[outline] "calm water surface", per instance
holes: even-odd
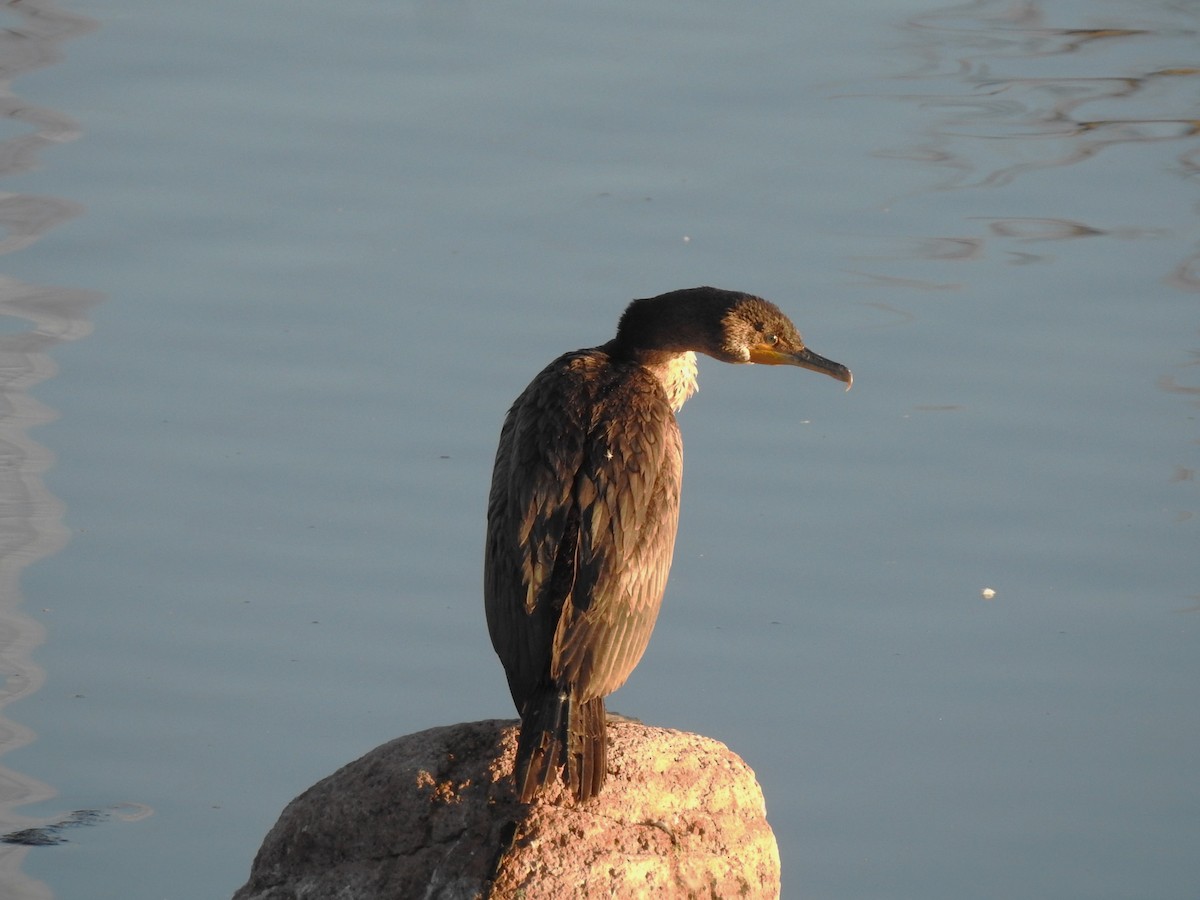
[[[0,848],[0,896],[19,898],[211,898],[232,894],[282,806],[311,783],[387,739],[434,725],[513,714],[483,623],[479,576],[485,494],[500,420],[512,397],[557,352],[607,340],[627,299],[705,282],[765,294],[793,314],[815,349],[855,369],[853,392],[806,373],[702,364],[700,393],[680,415],[688,454],[682,526],[664,612],[646,659],[611,704],[622,713],[723,739],[758,772],[783,857],[785,896],[815,898],[1195,898],[1200,892],[1198,445],[1200,432],[1198,8],[1189,3],[1071,2],[693,4],[679,9],[610,1],[563,9],[530,4],[68,1],[5,6],[0,145],[0,667],[0,827],[58,838],[59,844]]]

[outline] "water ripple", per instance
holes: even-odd
[[[1200,77],[1195,51],[1200,33],[1200,5],[1168,2],[1071,4],[1047,0],[980,0],[921,13],[898,24],[899,71],[869,95],[905,106],[909,127],[874,154],[916,163],[925,183],[887,201],[888,213],[906,204],[919,216],[923,202],[949,234],[895,236],[876,259],[917,268],[920,278],[889,272],[859,273],[871,283],[929,294],[958,286],[924,263],[992,260],[1011,265],[1041,265],[1069,252],[1071,263],[1086,272],[1089,260],[1134,253],[1110,242],[1152,241],[1159,245],[1141,252],[1153,277],[1178,292],[1200,293],[1200,238],[1192,196],[1200,170],[1200,113],[1195,100]],[[1192,400],[1197,395],[1195,362],[1177,362],[1156,382],[1160,391]],[[946,210],[961,211],[947,228]],[[1063,244],[1096,244],[1085,250]]]
[[[928,85],[928,90],[893,93],[891,99],[918,107],[928,124],[919,143],[882,151],[879,155],[934,164],[946,174],[935,188],[997,187],[1041,169],[1074,165],[1120,144],[1178,142],[1180,174],[1195,173],[1198,149],[1193,140],[1200,131],[1193,95],[1200,68],[1165,62],[1136,71],[1099,74],[1107,60],[1118,69],[1143,56],[1107,52],[1135,45],[1143,52],[1147,46],[1164,55],[1192,56],[1198,28],[1181,25],[1177,19],[1197,16],[1195,10],[1150,9],[1173,20],[1154,27],[1049,27],[1047,4],[1028,2],[1016,4],[982,1],[913,17],[902,26],[907,38],[903,49],[912,63],[894,77],[896,86]],[[1053,68],[1045,74],[1007,73],[1008,68]],[[1020,143],[1019,152],[987,146],[990,142]],[[1015,163],[1002,162],[1012,155],[1026,157]]]
[[[56,553],[66,542],[62,503],[46,489],[41,476],[53,464],[52,453],[28,437],[30,428],[53,419],[56,413],[29,395],[30,387],[54,375],[57,368],[47,351],[56,344],[85,336],[91,329],[85,311],[100,298],[95,292],[25,283],[0,273],[0,514],[0,677],[0,709],[39,690],[44,674],[31,658],[32,649],[43,640],[44,626],[21,609],[20,575],[28,564]],[[37,168],[42,148],[79,138],[79,126],[65,114],[26,103],[12,91],[11,82],[17,75],[58,62],[61,42],[95,29],[94,21],[62,11],[45,2],[10,2],[4,9],[16,21],[0,33],[0,115],[27,130],[0,143],[0,178]],[[61,223],[82,213],[82,206],[64,198],[21,193],[0,193],[0,255],[24,249]],[[0,832],[42,827],[43,821],[17,813],[14,808],[54,796],[53,788],[27,775],[0,765]],[[0,853],[0,895],[21,900],[39,900],[51,896],[48,887],[25,876],[20,867],[28,846],[6,846]],[[35,737],[27,727],[0,715],[0,755],[31,742]]]

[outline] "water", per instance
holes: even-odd
[[[792,313],[816,350],[855,369],[854,391],[808,373],[702,364],[701,391],[681,413],[687,459],[681,532],[665,608],[645,660],[611,705],[648,722],[698,731],[729,743],[759,774],[782,853],[786,897],[1195,897],[1199,886],[1200,781],[1197,777],[1197,443],[1196,10],[1191,4],[1110,2],[694,5],[678,10],[612,2],[575,9],[527,5],[80,2],[6,6],[7,125],[0,137],[4,393],[3,649],[4,831],[63,821],[74,810],[98,814],[58,830],[62,844],[0,851],[5,897],[205,898],[233,893],[278,811],[303,788],[388,738],[434,725],[511,714],[502,674],[487,642],[479,596],[483,506],[499,422],[512,397],[556,353],[607,339],[626,300],[703,282],[762,293]]]

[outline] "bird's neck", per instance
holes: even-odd
[[[663,387],[672,409],[677,412],[688,398],[698,390],[696,356],[694,352],[687,351],[680,353],[669,353],[663,352],[642,354],[640,363],[657,377]]]

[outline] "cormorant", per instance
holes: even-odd
[[[745,293],[702,287],[632,301],[621,316],[616,337],[603,345],[564,354],[539,373],[511,406],[501,430],[488,505],[485,562],[485,608],[491,641],[502,662],[521,723],[515,767],[516,791],[522,803],[530,802],[561,766],[577,803],[598,794],[606,775],[606,715],[603,698],[622,685],[642,656],[656,620],[669,571],[676,534],[682,469],[682,444],[674,413],[696,389],[696,352],[727,362],[801,366],[852,385],[851,370],[807,350],[796,327],[773,303]]]

